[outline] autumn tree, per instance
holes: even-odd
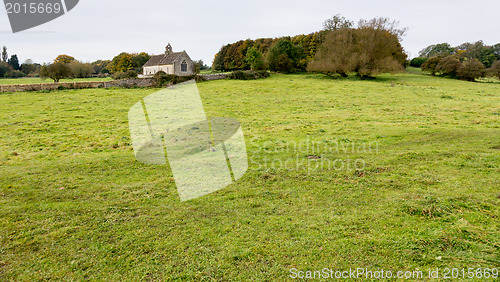
[[[73,61],[75,61],[75,58],[71,56],[64,54],[58,56],[54,59],[54,63],[60,63],[67,64]]]
[[[334,74],[336,73],[346,77],[349,72],[355,72],[362,78],[368,78],[380,73],[387,72],[393,73],[402,71],[407,57],[400,43],[400,38],[405,34],[405,29],[397,29],[397,22],[384,18],[377,18],[367,21],[363,20],[359,22],[357,28],[342,28],[330,31],[325,37],[325,41],[321,46],[316,56],[316,60],[309,64],[308,70],[313,71]]]

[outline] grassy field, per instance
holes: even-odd
[[[450,267],[500,268],[500,83],[472,83],[414,74],[384,75],[374,81],[361,81],[355,78],[333,79],[320,75],[302,74],[297,75],[272,75],[270,79],[251,81],[218,80],[197,84],[208,116],[234,117],[242,123],[250,162],[248,173],[237,182],[213,194],[187,202],[180,202],[169,167],[145,165],[135,160],[129,138],[127,112],[134,103],[156,91],[152,89],[96,89],[0,94],[0,280],[74,279],[123,280],[269,280],[290,278],[290,269],[308,270],[361,268],[408,271]]]
[[[52,79],[30,78],[23,78],[7,79],[3,78],[5,79],[0,79],[0,84],[4,85],[21,84],[28,84],[47,83],[52,83],[53,81]],[[65,79],[61,79],[60,82],[73,82],[92,81],[108,81],[112,80],[111,76],[106,78],[87,78]]]

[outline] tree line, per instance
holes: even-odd
[[[452,78],[456,78],[470,81],[474,81],[479,78],[488,76],[500,78],[500,43],[491,46],[485,45],[483,41],[479,41],[472,43],[466,43],[453,47],[448,43],[443,43],[431,45],[425,48],[419,52],[419,57],[412,59],[410,65],[414,67],[420,67],[422,71],[430,73],[432,75],[438,75]]]
[[[253,40],[242,40],[232,44],[224,45],[215,56],[212,68],[219,71],[248,70],[268,70],[286,73],[306,71],[319,72],[331,75],[345,76],[353,72],[363,78],[367,78],[382,72],[395,72],[402,71],[406,63],[407,56],[399,42],[407,29],[398,29],[398,23],[385,18],[377,18],[370,20],[362,20],[355,26],[353,22],[340,15],[336,15],[324,22],[322,30],[306,35],[301,35],[290,37],[272,38],[264,38]]]
[[[1,50],[0,73],[0,78],[34,77],[49,78],[57,82],[64,78],[85,78],[95,76],[102,77],[111,76],[116,79],[131,78],[135,77],[142,72],[142,66],[150,59],[150,55],[145,52],[135,53],[131,53],[123,52],[117,55],[111,60],[99,60],[89,63],[85,63],[76,59],[72,56],[65,54],[58,55],[51,63],[43,65],[36,63],[29,59],[20,64],[17,55],[12,55],[9,59],[6,45]],[[209,68],[202,60],[194,61],[196,72]]]

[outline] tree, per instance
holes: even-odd
[[[255,47],[251,47],[247,50],[246,59],[247,62],[250,66],[251,70],[260,70],[264,69],[264,62],[262,53]]]
[[[75,58],[71,56],[65,54],[57,56],[55,60],[54,59],[54,63],[62,63],[66,64],[71,62],[76,60],[75,59]]]
[[[343,28],[331,31],[327,34],[324,41],[316,55],[316,59],[309,64],[308,70],[313,71],[327,73],[337,73],[344,77],[351,72],[355,72],[364,79],[383,72],[389,72],[393,73],[402,71],[407,57],[399,41],[399,37],[403,35],[406,29],[396,29],[397,22],[382,18],[378,18],[368,21],[360,21],[357,29],[347,28]]]
[[[346,28],[352,28],[353,26],[353,22],[343,17],[339,14],[335,14],[332,18],[326,20],[323,24],[323,28],[327,31],[331,31]]]
[[[419,52],[419,56],[422,57],[444,57],[452,55],[458,50],[454,48],[448,43],[440,43],[442,44],[431,45],[425,48]]]
[[[465,80],[474,82],[477,78],[484,77],[485,75],[485,66],[479,61],[475,59],[472,59],[465,61],[459,68],[457,72],[459,78]]]
[[[92,69],[93,74],[101,74],[110,73],[109,69],[107,69],[107,67],[110,63],[112,61],[108,60],[98,60],[91,63]]]
[[[71,72],[70,77],[75,78],[86,78],[91,76],[92,74],[92,68],[91,64],[87,63],[82,63],[78,61],[75,60],[67,64]]]
[[[3,62],[0,62],[0,78],[6,77],[7,75],[12,69],[8,64],[9,63],[1,61]]]
[[[28,59],[24,61],[21,66],[21,71],[27,75],[33,74],[38,72],[40,71],[41,65],[33,62],[31,59]]]
[[[125,72],[134,68],[132,63],[132,59],[133,55],[125,52],[123,52],[113,58],[111,62],[108,66],[107,68],[113,73],[118,72]]]
[[[8,64],[15,70],[20,70],[19,60],[18,59],[17,55],[12,55],[10,59],[8,60]]]
[[[7,62],[8,58],[7,47],[5,46],[2,47],[2,52],[1,57],[2,55],[2,60],[3,62]]]
[[[458,71],[462,64],[459,60],[451,56],[449,56],[440,60],[436,67],[436,72],[439,72],[441,75],[446,76],[453,78],[456,78],[458,75]]]
[[[500,79],[500,61],[496,61],[489,70],[488,74],[493,77],[498,77],[496,78]]]
[[[53,63],[49,65],[45,65],[41,67],[40,73],[40,77],[43,78],[50,78],[54,80],[54,82],[59,82],[61,78],[66,78],[70,77],[71,73],[71,71],[68,65],[68,64],[57,62],[58,63]]]
[[[133,70],[134,68],[137,72],[141,72],[142,68],[142,67],[150,58],[149,54],[145,53],[146,52],[142,52],[137,54],[132,54],[132,56],[130,60]]]
[[[422,64],[426,62],[429,58],[425,57],[415,57],[417,58],[413,58],[410,63],[410,66],[419,68],[423,65]]]
[[[421,65],[421,70],[425,72],[430,72],[433,77],[436,73],[437,72],[436,68],[439,63],[441,59],[440,57],[431,57]]]
[[[300,61],[304,58],[304,54],[303,50],[301,46],[293,45],[290,38],[281,38],[271,46],[268,53],[267,58],[268,65],[270,70],[275,71],[280,71],[285,73],[289,73],[303,69],[306,66],[299,66]]]

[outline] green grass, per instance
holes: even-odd
[[[500,267],[500,83],[473,83],[414,74],[384,75],[374,81],[361,81],[355,78],[334,79],[312,74],[273,75],[268,79],[249,81],[220,80],[200,83],[199,88],[207,115],[237,118],[242,123],[250,162],[248,173],[237,182],[215,193],[187,202],[179,201],[169,166],[144,165],[135,160],[129,138],[127,112],[134,103],[156,91],[152,89],[94,89],[58,91],[47,93],[0,94],[0,280],[74,279],[123,280],[262,280],[287,279],[291,268],[302,270],[319,270],[326,267],[338,270],[353,268],[404,270],[452,267]],[[366,163],[363,170],[353,169],[353,160]],[[328,167],[328,161],[340,160],[335,167]],[[351,166],[340,169],[340,161]]]
[[[13,78],[8,79],[2,78],[4,79],[0,79],[0,84],[4,85],[21,84],[27,84],[48,83],[52,83],[53,81],[52,79],[30,78],[19,78],[11,79]],[[108,81],[112,80],[111,76],[106,78],[85,78],[67,79],[63,79],[59,81],[61,82],[72,82],[93,81]]]

